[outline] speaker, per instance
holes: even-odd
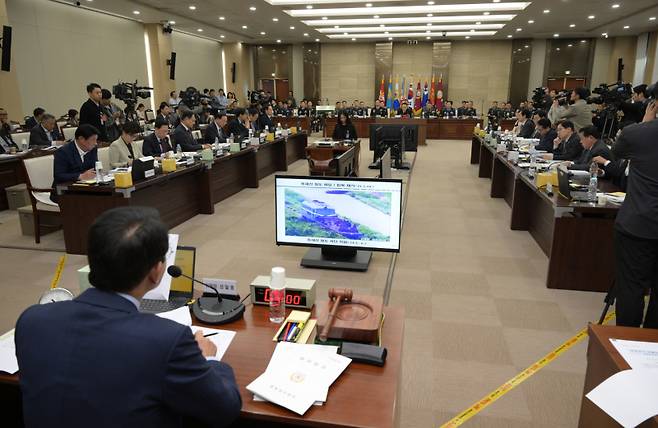
[[[176,52],[171,52],[171,55],[169,60],[167,60],[167,65],[170,66],[169,75],[170,80],[175,80],[176,57]]]
[[[236,64],[237,63],[233,62],[231,68],[231,75],[232,75],[231,79],[232,83],[235,83],[236,81]]]
[[[10,71],[11,55],[12,33],[12,27],[7,26],[3,26],[2,40],[2,53],[0,65],[0,70],[5,71]]]

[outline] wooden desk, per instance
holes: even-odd
[[[603,326],[590,324],[588,329],[589,333],[589,341],[587,353],[587,368],[578,428],[608,428],[619,427],[620,425],[593,403],[584,396],[605,380],[617,372],[631,368],[610,342],[610,338],[651,342],[658,342],[658,330],[610,326]],[[642,423],[639,427],[648,428],[658,428],[658,415]]]
[[[306,157],[305,150],[307,146],[308,142],[308,132],[298,132],[297,134],[289,136],[287,139],[286,150],[286,161],[288,166],[298,160],[305,159]]]
[[[253,149],[249,148],[236,153],[228,154],[213,161],[208,169],[211,203],[215,204],[229,197],[245,188],[256,188],[259,186],[257,173],[256,158],[256,153]]]
[[[477,149],[478,153],[477,158],[479,164],[478,173],[479,178],[492,178],[493,160],[496,155],[495,148],[486,143],[479,137],[473,135],[472,150],[474,149],[474,142],[477,141]],[[474,157],[473,152],[471,155],[471,160]]]
[[[501,125],[501,130],[504,131],[508,130],[510,131],[513,129],[516,122],[516,118],[509,118],[505,119],[501,119],[499,122],[500,127]]]
[[[388,349],[387,361],[383,368],[352,362],[346,370],[330,388],[327,402],[322,406],[312,406],[303,417],[271,403],[253,401],[253,395],[245,387],[265,371],[276,343],[271,340],[279,325],[268,322],[268,308],[260,306],[248,306],[243,320],[218,327],[238,332],[222,360],[233,367],[240,390],[243,404],[238,427],[289,427],[294,426],[371,428],[392,428],[397,424],[404,322],[404,312],[401,308],[387,307],[383,310],[386,316],[382,334],[382,345]],[[0,374],[0,396],[3,400],[4,407],[3,421],[21,421],[21,399],[17,375]]]
[[[300,130],[309,131],[310,133],[311,122],[311,118],[307,116],[294,117],[276,116],[276,115],[272,117],[272,121],[276,127],[279,122],[284,127],[290,128],[291,127],[296,127]]]
[[[359,176],[360,160],[360,146],[361,140],[357,140],[353,145],[349,145],[341,143],[336,145],[332,147],[321,147],[316,144],[309,146],[316,150],[324,150],[331,151],[334,158],[348,151],[350,148],[355,147],[355,151],[354,158],[355,159],[354,170],[356,176]],[[308,155],[308,150],[305,151],[305,157],[309,156]]]
[[[482,119],[478,118],[462,118],[464,119],[453,118],[447,119],[440,118],[436,119],[426,119],[430,125],[430,128],[433,128],[432,123],[438,121],[437,134],[428,135],[428,138],[451,140],[470,140],[473,135],[473,130],[479,122],[481,128],[482,126]]]
[[[358,138],[369,138],[370,134],[370,124],[375,123],[375,118],[369,117],[364,118],[353,118],[351,119],[356,131]],[[325,124],[323,132],[323,136],[326,138],[331,138],[337,122],[337,117],[327,117],[325,120]]]
[[[288,164],[287,161],[286,145],[287,143],[286,139],[277,139],[277,140],[260,144],[256,150],[256,160],[257,176],[259,180],[278,171],[287,171]]]

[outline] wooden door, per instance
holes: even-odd
[[[289,80],[287,79],[275,79],[275,87],[276,91],[275,91],[274,95],[277,100],[283,100],[287,99],[289,90]]]

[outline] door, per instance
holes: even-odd
[[[275,90],[276,88],[274,95],[277,100],[283,100],[287,99],[289,90],[289,80],[287,79],[275,79]]]

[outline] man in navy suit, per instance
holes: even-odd
[[[54,142],[58,141],[59,133],[55,133],[56,127],[56,119],[52,114],[44,113],[41,117],[41,122],[30,131],[30,137],[29,144],[31,147],[36,146],[51,146]]]
[[[87,180],[95,178],[95,164],[97,160],[97,140],[99,132],[96,128],[88,124],[83,124],[76,129],[74,141],[66,144],[54,152],[54,165],[53,190],[51,193],[51,200],[57,203],[57,196],[55,190],[56,184],[71,182],[79,180]]]
[[[195,117],[193,112],[189,110],[183,110],[180,114],[180,123],[171,134],[172,139],[174,144],[180,145],[183,152],[192,152],[211,147],[206,144],[198,144],[192,133],[192,128],[195,123]]]
[[[205,132],[204,139],[205,144],[211,145],[216,142],[221,144],[225,144],[227,137],[224,128],[228,120],[226,115],[222,112],[216,111],[212,123],[208,127]]]
[[[214,344],[201,334],[193,335],[190,328],[172,321],[138,311],[141,298],[159,283],[166,269],[165,258],[168,248],[168,232],[154,209],[142,207],[122,207],[104,212],[89,229],[88,243],[89,281],[94,286],[71,301],[29,307],[19,318],[15,332],[16,353],[19,366],[25,425],[29,427],[180,427],[184,418],[191,418],[213,427],[227,427],[238,417],[241,407],[241,398],[231,367],[215,358],[217,350]]]
[[[143,142],[142,152],[144,156],[162,157],[163,154],[173,150],[169,141],[168,132],[169,134],[169,124],[167,120],[159,116],[156,120],[153,133],[145,138]]]

